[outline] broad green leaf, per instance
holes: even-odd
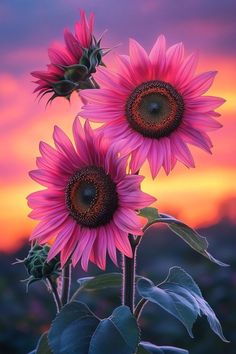
[[[77,281],[79,284],[80,288],[82,288],[85,290],[90,291],[94,291],[102,289],[106,289],[108,287],[120,287],[122,284],[122,274],[120,273],[105,273],[107,274],[103,274],[93,277],[87,277],[78,279]]]
[[[93,277],[87,277],[79,278],[77,281],[79,285],[79,287],[74,294],[72,298],[72,301],[77,300],[81,291],[89,291],[91,292],[105,289],[114,287],[118,287],[121,288],[122,286],[122,274],[120,273],[106,273],[108,274],[103,274]],[[143,277],[137,275],[136,276],[136,280],[137,280]]]
[[[120,306],[113,311],[112,315],[108,318],[101,321],[92,337],[90,344],[89,350],[88,354],[106,354],[110,353],[115,354],[134,354],[137,348],[139,340],[139,329],[135,317],[131,313],[129,307],[125,306]]]
[[[48,341],[48,332],[46,332],[41,336],[36,349],[36,354],[53,354],[49,346]]]
[[[29,353],[30,354],[53,354],[49,346],[48,341],[48,334],[46,331],[40,338],[37,345],[36,349]]]
[[[73,353],[88,354],[90,340],[100,321],[89,309],[86,305],[80,302],[71,302],[63,307],[60,313],[56,317],[52,324],[51,328],[49,332],[48,337],[49,344],[54,353],[59,354],[66,354]]]
[[[137,288],[140,295],[144,298],[152,302],[157,304],[165,310],[174,316],[183,323],[191,337],[193,337],[192,331],[192,327],[198,316],[205,315],[211,328],[223,341],[227,342],[226,338],[224,337],[220,323],[211,307],[204,299],[198,286],[189,274],[179,267],[171,268],[167,277],[163,283],[159,284],[159,286],[155,286],[151,280],[147,279],[140,279],[137,284]]]
[[[170,229],[172,231],[186,242],[193,249],[207,258],[211,261],[221,266],[228,266],[228,265],[218,260],[211,255],[207,250],[209,245],[207,239],[199,234],[199,233],[192,228],[180,221],[173,217],[169,215],[157,212],[155,208],[145,208],[140,211],[140,215],[148,217],[148,222],[144,228],[145,231],[152,225],[156,223],[165,223]],[[149,209],[154,209],[152,211]],[[156,217],[155,215],[156,212]]]
[[[139,350],[138,350],[137,354],[187,354],[189,353],[187,350],[179,348],[167,346],[158,346],[151,344],[153,343],[145,342],[141,342],[139,346]]]
[[[139,343],[138,349],[136,354],[151,354],[151,352],[147,350],[141,345]]]
[[[77,280],[79,287],[71,299],[76,300],[79,295],[81,291],[85,290],[86,291],[95,291],[109,288],[110,287],[121,287],[122,285],[122,274],[120,273],[106,273],[108,274],[103,274],[93,277],[87,277],[81,278]]]

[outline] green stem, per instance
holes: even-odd
[[[61,309],[62,305],[61,300],[59,296],[56,283],[50,278],[47,278],[48,284],[49,282],[49,287],[51,290],[53,296],[57,311],[59,313]]]
[[[124,256],[123,257],[123,277],[122,298],[122,304],[130,307],[132,313],[134,312],[135,298],[135,289],[136,267],[136,260],[137,248],[141,240],[141,237],[136,237],[130,234],[129,233],[129,238],[133,254],[133,257],[131,258]]]
[[[68,303],[69,299],[71,282],[71,264],[66,264],[62,270],[62,285],[61,296],[61,300],[62,306],[63,306]]]
[[[148,300],[144,299],[143,297],[138,303],[136,307],[135,306],[134,315],[136,317],[137,321],[138,321],[143,309],[148,302]]]

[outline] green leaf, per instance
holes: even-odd
[[[171,268],[167,277],[163,283],[159,284],[159,286],[155,286],[151,280],[147,279],[140,279],[137,284],[137,288],[140,295],[144,298],[152,302],[157,304],[165,310],[174,316],[183,323],[191,337],[193,337],[192,331],[192,327],[198,316],[205,315],[211,328],[223,341],[227,342],[226,338],[224,337],[220,323],[211,307],[204,299],[198,286],[189,274],[179,267]]]
[[[139,346],[139,348],[137,354],[187,354],[189,353],[187,350],[179,348],[167,346],[156,346],[151,343],[147,342],[141,342]]]
[[[30,352],[29,354],[53,354],[49,346],[48,341],[48,332],[45,332],[40,338],[37,345],[36,349]]]
[[[52,354],[52,352],[49,346],[48,341],[48,332],[46,332],[41,336],[36,349],[36,354]]]
[[[75,293],[72,297],[74,301],[79,295],[82,290],[88,291],[94,291],[106,289],[110,287],[121,287],[122,285],[122,274],[120,273],[108,273],[106,274],[102,274],[95,277],[87,277],[81,278],[77,280],[79,287]]]
[[[151,226],[152,224],[156,222],[155,220],[159,218],[159,214],[157,209],[152,207],[148,207],[144,208],[139,211],[139,215],[148,219],[147,227]]]
[[[138,349],[136,354],[151,354],[151,352],[147,350],[141,345],[140,346],[139,344]]]
[[[60,313],[56,317],[52,324],[51,328],[49,332],[48,337],[49,344],[54,353],[59,354],[66,354],[73,353],[88,354],[90,340],[100,321],[89,309],[86,305],[80,302],[71,302],[63,307]]]
[[[88,354],[130,354],[134,354],[137,348],[139,340],[139,329],[135,317],[131,313],[129,307],[125,306],[120,306],[113,311],[112,315],[108,318],[101,321],[96,330],[91,340]]]
[[[163,213],[158,214],[157,210],[154,208],[145,208],[140,211],[140,215],[144,216],[148,218],[148,222],[144,228],[145,231],[152,225],[156,223],[165,223],[170,229],[172,231],[177,235],[183,239],[190,247],[207,258],[211,261],[221,266],[228,266],[228,265],[218,260],[211,255],[207,250],[209,245],[207,239],[199,234],[199,233],[192,228],[182,222],[171,216]],[[151,210],[148,209],[155,209]],[[155,215],[156,212],[156,217]]]

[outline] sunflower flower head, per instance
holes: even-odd
[[[94,21],[94,16],[92,13],[88,20],[83,10],[81,13],[81,21],[75,24],[75,35],[65,28],[64,35],[65,47],[56,45],[48,50],[48,53],[50,61],[46,71],[34,71],[30,74],[37,79],[35,82],[37,86],[34,91],[38,93],[38,96],[42,98],[45,94],[52,94],[48,101],[50,102],[57,97],[64,97],[69,100],[73,91],[77,91],[94,87],[92,81],[92,74],[95,73],[98,66],[103,65],[102,58],[107,52],[101,48],[101,38],[97,40],[93,35]]]
[[[102,89],[85,90],[79,94],[85,103],[79,115],[91,121],[105,123],[99,130],[114,142],[126,142],[123,148],[131,154],[130,166],[132,173],[136,173],[147,159],[154,179],[162,166],[168,175],[178,161],[189,167],[194,167],[194,161],[188,144],[196,146],[210,153],[213,145],[207,133],[222,127],[217,118],[221,115],[214,110],[223,104],[225,100],[219,97],[205,95],[212,85],[217,72],[211,71],[196,75],[196,70],[198,58],[195,53],[185,56],[183,43],[179,43],[167,48],[165,36],[160,35],[149,54],[145,50],[136,40],[130,40],[129,51],[129,56],[116,55],[116,67],[114,71],[104,68],[99,69],[96,78]]]
[[[129,257],[133,256],[128,234],[143,235],[143,221],[136,211],[145,207],[154,202],[155,198],[141,191],[140,185],[144,177],[127,173],[127,156],[119,153],[117,145],[108,145],[105,139],[92,130],[87,121],[83,128],[78,117],[74,122],[73,127],[74,145],[69,138],[59,127],[55,127],[53,136],[55,148],[43,142],[39,143],[41,155],[37,160],[38,169],[30,172],[31,178],[47,188],[28,195],[28,206],[33,209],[29,216],[39,221],[31,236],[31,240],[36,241],[40,244],[44,244],[53,238],[54,242],[47,256],[48,262],[59,254],[62,267],[71,259],[74,267],[80,260],[83,269],[87,270],[89,261],[93,262],[100,268],[104,270],[106,266],[107,254],[116,265],[117,263],[117,250]]]

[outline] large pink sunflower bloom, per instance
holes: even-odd
[[[167,49],[165,38],[162,34],[157,40],[149,55],[145,51],[143,47],[134,40],[130,40],[129,56],[117,56],[117,68],[115,73],[105,69],[99,71],[96,79],[101,85],[101,89],[83,91],[80,94],[85,103],[81,116],[96,122],[104,122],[102,129],[112,141],[127,139],[125,147],[132,151],[130,167],[133,173],[138,171],[147,158],[154,179],[158,173],[162,165],[167,175],[179,160],[188,167],[194,167],[194,161],[187,144],[192,144],[211,153],[212,144],[206,132],[222,127],[214,118],[220,115],[213,111],[225,101],[221,98],[204,95],[213,83],[216,72],[211,71],[196,76],[197,55],[193,54],[184,58],[184,47],[181,42]]]
[[[94,16],[92,13],[88,19],[87,19],[84,11],[81,11],[81,21],[76,23],[75,28],[75,34],[73,35],[69,30],[65,29],[64,34],[65,47],[58,45],[48,49],[48,53],[50,61],[46,71],[34,71],[30,74],[37,79],[35,82],[37,86],[33,92],[38,92],[38,96],[43,96],[48,93],[52,93],[53,95],[49,101],[59,96],[63,96],[69,98],[71,93],[76,90],[86,87],[89,83],[90,74],[96,72],[96,66],[100,64],[103,53],[100,47],[100,40],[97,42],[93,36],[94,20]]]
[[[49,253],[49,260],[60,252],[62,267],[72,254],[73,266],[81,259],[81,264],[84,270],[87,270],[89,259],[103,269],[105,269],[107,252],[113,262],[117,265],[116,249],[131,258],[132,252],[127,234],[142,235],[142,220],[135,210],[145,207],[155,201],[155,198],[141,191],[140,186],[143,176],[126,174],[127,158],[118,154],[115,145],[108,147],[101,136],[97,137],[88,124],[83,129],[78,118],[73,123],[73,132],[76,149],[72,144],[70,140],[60,128],[55,127],[53,136],[56,149],[43,142],[40,143],[40,151],[42,156],[37,158],[38,169],[30,172],[31,178],[47,188],[33,193],[28,196],[28,204],[33,210],[30,214],[30,218],[41,220],[31,235],[31,240],[37,240],[41,245],[53,238],[55,239]]]

